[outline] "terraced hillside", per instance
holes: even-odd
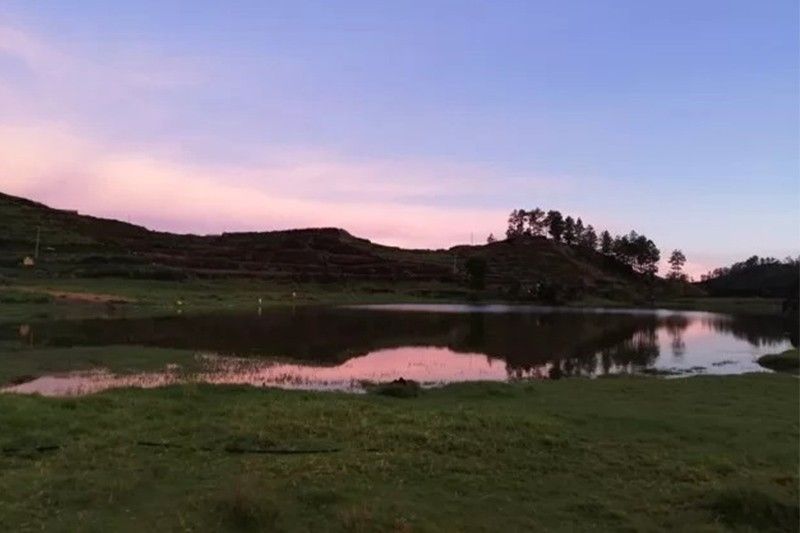
[[[254,278],[306,282],[366,281],[379,282],[436,282],[461,285],[466,281],[465,262],[476,255],[486,260],[488,287],[522,295],[538,285],[556,285],[567,288],[571,294],[598,294],[606,296],[632,296],[642,291],[646,281],[614,259],[589,250],[583,250],[539,238],[526,238],[477,246],[459,246],[446,250],[408,250],[376,244],[353,236],[343,229],[323,228],[197,236],[151,231],[141,226],[54,209],[25,199],[0,194],[0,271],[7,278],[34,271],[39,275],[57,277],[110,277],[178,280],[192,278]],[[38,230],[40,237],[39,253],[35,267],[22,267],[23,259],[34,254]]]

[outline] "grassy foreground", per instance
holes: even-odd
[[[698,377],[676,380],[625,378],[503,384],[466,384],[426,391],[414,398],[278,391],[239,387],[185,386],[146,391],[122,390],[72,400],[0,394],[0,530],[93,531],[283,531],[622,530],[741,531],[796,531],[798,526],[798,380],[787,375],[751,375],[735,377]]]

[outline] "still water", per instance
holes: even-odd
[[[112,372],[100,364],[87,368],[19,377],[1,387],[7,392],[73,395],[120,387],[153,387],[186,381],[295,388],[360,391],[365,382],[383,382],[405,377],[429,386],[453,382],[480,380],[507,381],[511,380],[634,373],[663,373],[667,375],[724,374],[764,371],[755,361],[759,356],[791,347],[787,326],[779,318],[759,316],[733,316],[700,312],[621,310],[572,310],[525,306],[489,306],[412,304],[399,305],[273,309],[245,314],[222,314],[134,319],[65,320],[0,326],[0,366],[4,357],[24,357],[27,351],[41,355],[67,347],[135,346],[180,349],[191,353],[191,365],[165,357],[148,371]]]

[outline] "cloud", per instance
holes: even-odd
[[[86,131],[91,130],[95,136],[115,135],[119,138],[129,135],[129,140],[145,130],[150,135],[172,121],[178,112],[174,103],[188,92],[202,87],[209,75],[202,67],[202,58],[177,56],[143,45],[106,43],[101,47],[82,47],[78,41],[55,42],[40,37],[34,33],[5,25],[0,20],[0,121],[62,121]]]
[[[91,55],[83,53],[74,46],[56,45],[31,33],[6,25],[0,25],[0,53],[23,63],[27,69],[42,81],[50,83],[54,81],[69,82],[84,86],[91,85],[122,89],[161,89],[173,87],[183,87],[199,83],[205,79],[197,61],[183,56],[178,60],[146,46],[130,46],[124,49],[104,48],[106,55]]]
[[[0,26],[0,52],[6,55],[17,58],[26,64],[28,68],[35,71],[53,73],[57,72],[68,63],[66,56],[27,33],[8,26]]]
[[[113,146],[89,139],[63,125],[41,124],[37,126],[0,125],[0,187],[4,192],[34,198],[61,208],[76,208],[83,212],[145,223],[156,229],[187,232],[206,232],[283,229],[301,227],[337,226],[383,243],[419,247],[435,247],[468,242],[472,231],[482,234],[501,225],[505,217],[504,210],[469,208],[442,208],[391,201],[392,196],[416,188],[427,189],[432,195],[449,187],[449,183],[434,178],[437,173],[448,174],[449,168],[424,171],[418,163],[405,170],[399,162],[372,161],[364,163],[337,158],[325,159],[319,154],[310,162],[302,157],[293,162],[285,157],[267,157],[264,164],[238,168],[205,166],[155,157],[146,153],[115,150]],[[371,176],[389,169],[398,175],[407,173],[416,176],[404,184],[390,181],[374,183]]]
[[[507,209],[477,207],[496,203],[508,191],[498,191],[495,184],[501,180],[523,196],[535,191],[563,189],[569,182],[507,174],[503,169],[485,165],[412,157],[398,158],[343,154],[324,146],[264,144],[255,131],[247,146],[205,130],[189,130],[180,120],[180,101],[193,99],[196,91],[210,90],[213,95],[214,65],[190,57],[178,56],[135,43],[106,47],[101,51],[82,49],[76,42],[56,43],[22,30],[0,24],[0,54],[12,59],[18,74],[20,64],[27,74],[0,78],[0,191],[28,197],[56,206],[140,223],[162,230],[204,233],[239,230],[263,230],[334,225],[383,243],[419,247],[438,247],[469,242],[473,233],[481,240],[490,232],[502,232]]]

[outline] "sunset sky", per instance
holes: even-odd
[[[554,207],[616,234],[635,229],[652,237],[666,256],[673,247],[685,250],[693,274],[756,254],[780,257],[800,254],[800,160],[798,154],[798,9],[796,0],[746,1],[421,1],[95,2],[4,1],[0,7],[0,192],[28,197],[58,207],[127,220],[157,229],[198,233],[335,225],[381,243],[418,247],[445,247],[503,233],[508,212],[513,208]]]

